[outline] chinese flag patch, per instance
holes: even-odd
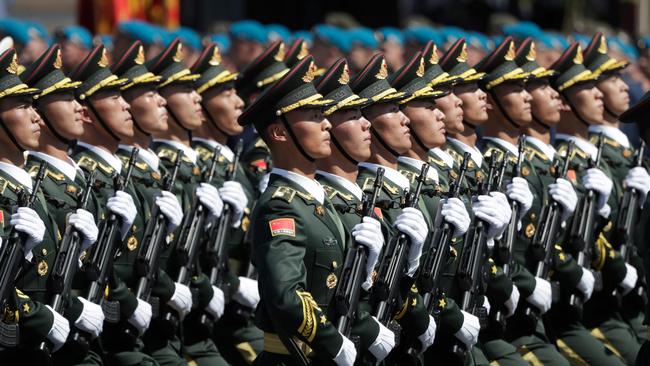
[[[374,211],[375,215],[378,219],[383,221],[383,214],[380,208],[376,207],[374,207]]]
[[[269,222],[271,233],[273,237],[281,235],[295,237],[295,222],[293,218],[281,218],[279,219],[274,219]]]
[[[0,227],[4,227],[4,211],[2,210],[0,210]]]
[[[264,159],[260,159],[258,160],[253,161],[249,164],[253,167],[263,171],[267,170],[268,166],[266,161]]]
[[[567,172],[567,177],[572,183],[576,183],[577,181],[576,173],[575,170],[571,169],[570,168]]]

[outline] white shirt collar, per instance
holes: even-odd
[[[164,139],[154,139],[154,142],[162,142],[166,144],[170,145],[175,148],[183,150],[184,156],[188,158],[194,164],[196,164],[198,155],[198,153],[189,146],[177,141]]]
[[[228,162],[232,162],[234,158],[234,152],[227,146],[220,143],[216,141],[197,137],[193,137],[192,140],[195,141],[199,141],[209,145],[211,148],[220,147],[220,153]]]
[[[500,145],[502,147],[507,150],[516,157],[517,157],[519,153],[518,151],[518,147],[511,143],[511,142],[504,140],[500,138],[488,136],[487,136],[482,137],[486,140],[491,141],[496,144]]]
[[[627,135],[617,128],[612,126],[598,125],[589,125],[589,131],[593,133],[603,133],[604,136],[614,140],[620,144],[625,148],[630,148],[630,143]]]
[[[360,202],[363,197],[363,192],[356,182],[352,182],[340,176],[321,170],[317,170],[316,173],[339,184],[349,192],[353,194]]]
[[[286,178],[302,187],[306,191],[314,197],[320,204],[324,204],[325,193],[323,188],[320,183],[313,179],[307,177],[303,175],[299,174],[286,170],[278,168],[273,168],[271,173],[279,175]]]
[[[545,154],[549,159],[553,160],[557,151],[553,146],[544,142],[539,139],[530,136],[526,136],[526,142],[535,146]]]
[[[86,143],[82,141],[78,141],[77,144],[91,151],[99,156],[109,164],[113,168],[114,168],[118,175],[121,172],[122,164],[121,160],[113,154],[99,147]]]
[[[392,182],[396,184],[401,188],[408,191],[410,188],[410,183],[408,179],[396,170],[389,167],[367,162],[362,162],[357,165],[360,167],[364,167],[375,172],[376,172],[379,167],[385,168],[384,177]]]
[[[420,160],[404,156],[401,156],[397,158],[399,162],[410,166],[420,171],[422,167],[426,163]],[[427,172],[427,179],[432,180],[437,183],[439,182],[439,178],[436,169],[431,167]]]
[[[470,146],[454,138],[448,137],[448,141],[454,144],[462,150],[469,153],[472,159],[479,169],[481,167],[483,159],[481,152],[474,146]]]
[[[32,186],[32,179],[30,175],[24,170],[12,164],[0,162],[0,170],[2,170],[23,186],[27,188],[29,192],[31,192]]]
[[[438,147],[437,147],[432,149],[429,152],[439,157],[449,168],[453,168],[455,162],[452,156],[440,148]]]
[[[154,171],[159,171],[159,164],[160,160],[156,154],[150,149],[139,148],[138,157],[145,161]],[[129,152],[133,150],[134,146],[120,144],[118,147]]]
[[[37,157],[45,161],[49,164],[53,166],[58,170],[62,172],[69,180],[74,181],[78,173],[79,167],[70,157],[65,161],[44,153],[35,151],[29,151],[28,154],[29,155]]]
[[[576,147],[589,154],[592,160],[595,160],[598,152],[598,149],[592,144],[588,141],[582,138],[565,134],[556,134],[556,139],[572,141],[574,142]]]

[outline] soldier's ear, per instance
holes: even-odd
[[[92,121],[89,108],[85,104],[81,104],[81,119],[83,123],[87,123],[91,124],[93,122]]]
[[[279,141],[284,142],[288,141],[288,135],[286,130],[283,124],[276,121],[270,124],[266,128],[267,134],[272,141]]]
[[[561,93],[560,92],[560,97],[559,99],[561,104],[559,110],[567,112],[571,110],[566,98],[565,94]]]

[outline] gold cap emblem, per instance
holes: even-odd
[[[504,60],[510,61],[514,60],[516,52],[515,49],[514,41],[510,41],[508,50],[504,58],[506,59]]]
[[[339,83],[343,85],[348,84],[349,82],[349,69],[347,63],[344,63],[344,66],[341,75],[338,80]]]
[[[220,64],[222,60],[220,53],[219,48],[215,46],[213,50],[213,53],[211,58],[209,62],[210,65],[216,66]]]
[[[182,43],[179,42],[177,46],[175,54],[173,57],[173,61],[176,62],[181,62],[183,59]]]
[[[332,289],[335,288],[338,281],[337,277],[334,273],[330,273],[327,278],[326,281],[326,285],[328,289]]]
[[[381,63],[380,69],[378,73],[374,76],[378,79],[386,79],[388,75],[388,69],[387,64],[384,58],[382,58]]]
[[[466,43],[463,43],[462,46],[461,52],[459,55],[456,59],[459,63],[467,62],[468,55],[467,52],[467,48]]]
[[[37,272],[39,275],[40,276],[45,276],[47,273],[49,268],[47,262],[44,260],[40,260],[37,267]]]
[[[302,80],[306,83],[313,81],[315,77],[315,73],[317,69],[317,68],[314,62],[312,61],[310,64],[308,69],[304,76],[303,75]]]
[[[284,60],[285,54],[285,46],[283,42],[281,42],[279,46],[278,50],[274,57],[275,60],[280,62]]]
[[[138,50],[138,52],[134,61],[135,63],[140,65],[144,64],[145,60],[145,58],[144,49],[142,45],[139,45]]]
[[[598,48],[598,52],[602,54],[606,54],[607,52],[607,44],[606,39],[604,34],[601,34],[599,47]]]
[[[416,69],[416,74],[418,77],[422,77],[424,75],[425,69],[424,63],[424,59],[420,57],[419,61],[419,65],[417,71]]]
[[[309,54],[308,46],[306,42],[304,41],[302,41],[300,46],[300,50],[298,56],[297,54],[297,59],[300,60],[301,60]]]
[[[582,64],[583,62],[583,55],[582,50],[580,45],[578,45],[577,48],[575,57],[573,59],[574,64]]]
[[[527,55],[526,56],[526,60],[531,61],[531,62],[536,60],[536,52],[535,45],[534,41],[531,41],[529,50]]]
[[[431,64],[437,64],[439,61],[439,57],[437,47],[434,43],[433,45],[431,55],[428,61]]]
[[[107,52],[105,48],[102,48],[102,54],[98,62],[98,65],[101,67],[108,67],[108,63],[109,64]]]
[[[17,55],[14,53],[10,64],[6,69],[9,73],[16,74],[18,73],[19,67]]]
[[[57,49],[55,60],[53,64],[54,68],[59,69],[62,67],[61,49]]]
[[[127,249],[130,251],[134,251],[138,246],[138,240],[133,236],[131,236],[127,241]]]

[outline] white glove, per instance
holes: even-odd
[[[382,361],[387,355],[391,352],[395,345],[395,333],[382,324],[374,317],[373,317],[379,328],[379,332],[376,339],[370,346],[368,350],[370,351],[378,362]]]
[[[417,337],[420,342],[421,342],[422,346],[422,351],[427,349],[434,343],[436,330],[437,326],[435,321],[433,317],[429,314],[429,323],[427,328],[424,333]]]
[[[196,195],[201,203],[207,208],[210,214],[211,219],[215,219],[221,215],[223,208],[223,202],[216,187],[210,184],[206,183],[201,183],[196,189]]]
[[[256,280],[245,277],[239,276],[239,287],[236,293],[233,295],[233,299],[241,304],[250,308],[255,309],[260,301],[260,296],[258,288],[258,283]]]
[[[504,305],[508,311],[507,312],[506,317],[509,317],[513,315],[517,307],[520,296],[520,293],[516,285],[513,285],[513,287],[510,298],[504,303]]]
[[[339,366],[352,366],[355,361],[357,353],[356,349],[352,341],[345,337],[346,336],[341,335],[343,341],[340,349],[334,359],[334,362]]]
[[[502,203],[500,202],[494,197],[490,195],[479,195],[472,206],[475,216],[484,221],[488,224],[487,235],[488,240],[499,237],[503,234],[506,224],[503,220],[504,216],[500,211],[503,210]],[[508,211],[510,211],[509,204],[508,206]]]
[[[179,226],[180,226],[183,218],[183,211],[181,206],[176,196],[172,192],[166,191],[162,191],[160,196],[156,197],[155,200],[156,205],[159,207],[161,213],[164,215],[168,222],[167,229],[169,233]]]
[[[627,294],[636,286],[638,275],[636,268],[626,263],[625,265],[627,270],[624,278],[619,285],[623,291],[623,295]]]
[[[77,209],[76,212],[70,215],[68,220],[68,224],[74,226],[75,229],[79,231],[84,238],[81,249],[82,251],[88,248],[97,241],[98,235],[98,228],[95,223],[93,215],[89,212],[83,209]]]
[[[555,183],[549,185],[549,195],[562,207],[561,218],[563,222],[573,215],[578,202],[578,198],[573,186],[568,180],[561,178],[557,178]]]
[[[52,309],[49,305],[45,305],[48,310],[52,313],[53,317],[53,323],[47,335],[47,339],[53,344],[53,352],[55,352],[63,346],[67,339],[70,329],[69,321],[64,317]]]
[[[517,177],[513,177],[511,183],[508,184],[506,188],[506,193],[507,197],[514,201],[518,202],[519,206],[519,215],[518,220],[522,218],[529,211],[532,206],[533,201],[534,197],[525,178]]]
[[[74,325],[81,330],[91,334],[95,338],[101,333],[103,329],[104,315],[101,306],[91,302],[82,297],[77,297],[83,305],[82,311],[78,318],[75,320]]]
[[[576,287],[583,293],[585,302],[589,300],[593,292],[594,288],[595,279],[593,273],[589,270],[581,267],[582,271],[582,275],[579,282]]]
[[[650,176],[647,171],[644,167],[635,167],[630,169],[624,181],[624,186],[636,189],[639,193],[640,197],[639,202],[641,206],[645,203],[645,199],[650,188]]]
[[[491,310],[491,305],[487,297],[488,296],[483,296],[483,302],[481,306],[482,307],[486,309],[486,314],[489,314]]]
[[[454,227],[453,237],[459,237],[465,234],[469,227],[471,220],[464,204],[459,198],[452,197],[440,202],[439,213],[436,217],[436,227],[440,227],[442,218]]]
[[[373,285],[372,274],[378,259],[379,253],[380,253],[384,244],[384,238],[379,221],[370,217],[366,216],[362,218],[362,222],[354,226],[351,233],[357,243],[364,246],[368,249],[368,256],[366,264],[366,279],[362,286],[366,291]]]
[[[268,185],[270,176],[270,173],[267,173],[263,175],[258,184],[258,189],[260,193],[264,193]]]
[[[599,210],[604,207],[607,202],[612,190],[613,184],[612,180],[601,170],[597,168],[592,168],[587,170],[585,175],[583,175],[582,179],[582,183],[587,189],[594,190],[598,195],[598,208]]]
[[[138,330],[141,336],[149,327],[152,317],[152,308],[149,303],[138,298],[138,304],[134,312],[128,320],[128,322],[132,325]]]
[[[232,212],[232,227],[239,227],[242,218],[244,214],[244,210],[248,203],[248,199],[240,183],[235,181],[226,181],[222,187],[218,191],[223,202],[230,204]]]
[[[167,304],[179,313],[183,318],[185,314],[190,313],[192,306],[192,295],[190,290],[188,286],[179,283],[175,283],[175,287],[173,295]]]
[[[412,277],[415,273],[419,265],[419,261],[422,251],[424,242],[427,236],[428,228],[422,214],[417,208],[408,207],[403,209],[401,214],[395,220],[394,225],[398,230],[409,236],[411,240],[411,244],[408,256],[408,268],[407,275]]]
[[[122,223],[120,230],[123,238],[127,235],[137,215],[137,209],[131,196],[131,195],[123,191],[116,191],[114,196],[108,199],[106,206],[108,210],[121,217]]]
[[[224,312],[225,306],[225,297],[223,291],[219,288],[213,285],[212,287],[213,291],[213,295],[209,303],[206,307],[205,310],[217,320],[220,319]]]
[[[537,308],[543,314],[547,312],[551,308],[552,304],[552,288],[550,282],[544,279],[535,276],[536,285],[534,289],[532,294],[528,296],[526,300]]]
[[[480,329],[480,323],[478,317],[465,311],[461,310],[461,312],[464,318],[463,323],[459,331],[455,332],[455,337],[464,343],[467,349],[471,349],[477,342]]]
[[[25,259],[31,260],[32,256],[32,249],[43,241],[43,239],[45,232],[45,224],[34,210],[28,207],[19,207],[16,212],[11,216],[10,223],[15,229],[17,231],[27,236],[27,239],[24,246]]]

